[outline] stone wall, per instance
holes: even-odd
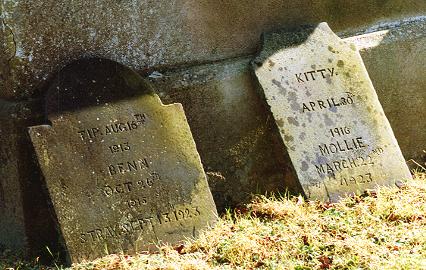
[[[214,195],[219,208],[234,205],[247,198],[250,192],[279,191],[283,192],[287,186],[292,191],[298,191],[287,155],[283,153],[284,146],[280,144],[277,132],[268,120],[272,117],[264,106],[249,64],[254,55],[208,64],[157,73],[153,73],[150,79],[165,103],[179,102],[183,104]],[[382,24],[358,33],[342,32],[338,34],[342,37],[350,36],[346,40],[355,43],[360,51],[385,111],[389,119],[406,159],[414,158],[418,161],[424,159],[423,151],[426,147],[426,133],[417,131],[424,129],[424,121],[418,117],[426,112],[426,93],[423,89],[426,83],[423,73],[425,50],[425,34],[422,30],[426,25],[426,19],[417,18],[390,24]]]
[[[50,204],[46,197],[46,192],[27,130],[27,127],[41,121],[40,106],[39,102],[30,101],[26,102],[6,102],[0,100],[0,184],[0,253],[5,249],[11,249],[20,254],[30,254],[39,255],[47,252],[46,246],[55,247],[59,237],[55,229],[55,218],[50,211]]]
[[[301,1],[286,1],[266,0],[262,1],[232,0],[228,1],[208,0],[155,1],[143,0],[57,1],[0,0],[0,99],[17,105],[15,114],[21,114],[28,100],[35,99],[37,104],[23,122],[12,117],[9,112],[0,110],[2,125],[0,140],[13,145],[18,144],[24,145],[14,152],[13,162],[30,165],[24,171],[0,165],[0,201],[9,200],[8,208],[0,206],[0,235],[20,235],[22,245],[13,245],[8,239],[0,237],[0,244],[15,248],[32,248],[31,243],[48,241],[36,238],[44,228],[51,228],[43,224],[44,211],[38,218],[35,212],[41,204],[48,208],[45,197],[32,196],[43,188],[34,164],[32,148],[28,143],[25,125],[42,123],[43,110],[40,104],[52,74],[75,59],[97,56],[114,60],[133,68],[151,81],[164,103],[179,102],[183,105],[219,211],[247,200],[251,193],[276,191],[285,192],[286,187],[296,193],[299,189],[294,180],[294,172],[261,96],[249,63],[259,49],[261,32],[326,21],[338,35],[356,43],[406,159],[424,160],[426,141],[423,116],[426,112],[426,79],[424,75],[425,51],[426,2],[413,0]],[[1,222],[11,215],[15,226]],[[10,203],[11,192],[17,201]]]
[[[426,143],[425,120],[420,116],[426,114],[426,79],[424,69],[426,65],[426,17],[403,21],[396,24],[380,27],[372,30],[380,30],[368,34],[347,38],[357,44],[381,103],[394,131],[396,137],[406,159],[426,160]]]
[[[389,21],[424,14],[426,7],[425,1],[409,0],[367,0],[345,1],[332,0],[314,1],[309,0],[291,1],[263,0],[255,2],[248,0],[230,0],[226,1],[208,0],[180,0],[162,1],[140,0],[60,1],[0,0],[1,21],[0,34],[1,91],[0,98],[17,99],[40,95],[40,83],[47,79],[51,73],[75,59],[90,56],[98,56],[118,61],[140,71],[155,68],[210,62],[255,53],[262,32],[278,28],[326,21],[335,32],[351,29],[365,29],[379,21]]]

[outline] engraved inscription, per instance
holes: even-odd
[[[109,151],[110,149],[111,153],[116,153],[130,151],[130,146],[128,142],[124,142],[126,143],[115,144],[111,146],[109,146]]]
[[[147,197],[139,197],[141,198],[131,199],[129,200],[124,202],[128,207],[129,208],[135,208],[148,204]]]
[[[108,124],[101,127],[93,127],[85,129],[78,131],[79,136],[81,140],[86,141],[93,142],[92,140],[99,137],[111,135],[119,133],[128,132],[135,130],[139,127],[145,124],[147,120],[147,117],[145,113],[133,114],[134,120],[130,120],[125,122],[121,122],[115,123],[116,121],[111,120],[112,124]]]
[[[347,186],[351,184],[351,183],[356,184],[364,184],[368,183],[373,182],[372,172],[371,174],[370,172],[362,175],[358,175],[347,177],[343,177],[343,175],[340,179],[340,183],[341,185],[345,185]]]
[[[160,181],[161,178],[160,178],[159,174],[155,172],[151,172],[148,177],[141,179],[143,180],[133,181],[128,181],[123,183],[115,184],[108,184],[104,186],[103,190],[103,194],[108,197],[112,196],[113,195],[126,194],[131,192],[135,190],[139,190],[148,188],[152,188],[155,182]]]
[[[344,159],[328,162],[321,164],[315,164],[315,167],[317,172],[319,176],[324,175],[333,175],[337,172],[344,170],[342,169],[347,169],[361,167],[365,166],[374,165],[374,161],[373,161],[371,156],[363,157],[361,156],[353,158],[349,157]]]
[[[152,188],[157,184],[157,190],[153,195],[159,198],[162,193],[166,192],[161,186],[161,177],[157,172],[152,170],[152,162],[145,157],[136,159],[107,164],[107,172],[109,176],[116,178],[116,183],[105,184],[101,189],[101,193],[107,197],[120,196],[124,196],[122,205],[129,209],[137,210],[141,207],[145,207],[149,201],[149,197],[140,194],[135,197],[126,198],[133,192]],[[159,213],[153,216],[142,216],[127,222],[114,224],[81,233],[79,238],[81,243],[94,243],[112,238],[118,238],[124,235],[132,235],[138,232],[146,232],[150,230],[154,230],[155,226],[160,226],[165,223],[182,221],[200,216],[200,212],[197,207],[192,207],[170,212]],[[82,140],[91,142],[96,138],[136,130],[140,126],[146,123],[146,114],[133,114],[134,119],[123,123],[117,123],[106,125],[102,128],[98,127],[87,128],[77,132]],[[112,155],[122,155],[127,152],[132,152],[134,149],[128,141],[113,143],[107,147],[107,154]],[[134,174],[137,172],[144,173],[140,175]],[[127,178],[123,181],[121,177]]]
[[[81,243],[90,243],[102,241],[113,238],[118,238],[124,235],[131,235],[139,231],[143,231],[152,230],[154,226],[153,223],[153,217],[141,217],[128,222],[112,225],[108,225],[102,228],[96,228],[87,232],[81,233],[79,238]]]
[[[336,142],[327,144],[321,144],[318,146],[321,154],[323,156],[341,152],[351,151],[367,147],[362,137],[353,138],[338,140]],[[329,130],[333,138],[338,137],[342,137],[351,134],[351,128],[344,126],[346,127],[337,127]]]
[[[315,81],[317,79],[326,79],[327,77],[331,77],[336,76],[339,74],[336,72],[334,67],[330,68],[325,68],[316,70],[312,70],[304,72],[294,74],[296,79],[298,83],[303,83],[311,81]]]
[[[354,103],[354,95],[350,92],[345,92],[345,95],[337,98],[333,97],[328,98],[321,100],[314,100],[307,102],[302,103],[302,113],[314,111],[318,111],[324,109],[328,109],[332,110],[337,108],[336,107],[355,104]]]
[[[331,174],[328,178],[330,180],[336,183],[339,183],[341,187],[342,186],[359,185],[371,183],[376,180],[374,178],[372,173],[371,172],[367,172],[367,173],[348,176],[338,176],[338,178],[335,174]],[[322,182],[320,181],[310,180],[308,185],[304,185],[306,189],[308,197],[309,196],[311,196],[312,189],[317,189],[321,188],[321,186]]]
[[[108,171],[110,176],[112,176],[118,174],[123,174],[135,171],[138,171],[150,168],[150,164],[146,158],[141,158],[141,159],[129,161],[122,162],[108,165]]]
[[[96,228],[79,234],[80,243],[92,243],[102,241],[113,238],[117,238],[126,235],[131,236],[139,232],[143,232],[155,230],[156,227],[168,223],[179,222],[196,218],[201,215],[201,213],[198,207],[191,206],[186,208],[173,210],[168,212],[160,212],[153,216],[148,216],[142,215],[127,222],[118,223],[113,225],[108,225],[102,228]]]
[[[351,133],[349,127],[343,126],[345,127],[336,127],[332,129],[329,129],[330,133],[331,133],[332,137],[342,136],[347,135]]]
[[[322,144],[318,146],[321,154],[323,156],[341,152],[351,151],[367,147],[367,146],[364,142],[362,137],[356,137],[358,138],[346,139],[332,143],[326,144]]]

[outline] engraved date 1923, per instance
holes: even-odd
[[[171,211],[159,214],[157,214],[157,217],[160,224],[177,221],[181,221],[193,218],[199,216],[200,214],[198,207],[189,207],[191,208],[178,209]]]
[[[351,184],[364,184],[373,182],[373,178],[371,173],[364,173],[366,174],[361,174],[348,177],[341,177],[340,180],[340,185],[345,185],[347,186]]]

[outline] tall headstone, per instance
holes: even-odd
[[[118,63],[103,59],[82,59],[71,64],[58,73],[46,95],[46,111],[50,125],[30,127],[30,133],[48,188],[71,261],[77,262],[102,256],[109,253],[133,253],[154,248],[160,242],[173,244],[193,236],[216,220],[217,213],[195,145],[181,105],[175,104],[165,106],[138,74]]]
[[[346,43],[333,33],[326,23],[321,23],[315,27],[303,27],[294,31],[284,31],[265,34],[263,48],[259,56],[253,62],[254,69],[283,140],[305,193],[308,198],[335,201],[341,196],[347,193],[362,192],[367,189],[373,189],[378,185],[391,185],[400,180],[412,178],[398,145],[360,56],[354,45]]]

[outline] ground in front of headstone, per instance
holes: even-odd
[[[172,247],[168,246],[162,247],[158,253],[129,256],[122,254],[113,254],[91,262],[73,265],[72,270],[99,269],[213,269],[234,268],[247,269],[259,268],[272,269],[359,269],[422,269],[426,263],[426,239],[424,233],[426,229],[426,172],[414,174],[414,180],[408,180],[403,187],[381,187],[373,194],[346,198],[338,203],[333,204],[314,201],[309,202],[300,197],[260,197],[254,198],[251,204],[223,216],[213,228],[204,232],[196,239],[179,246]],[[34,262],[25,264],[21,263],[5,262],[3,258],[0,262],[0,269],[11,267],[22,269],[47,269]]]

